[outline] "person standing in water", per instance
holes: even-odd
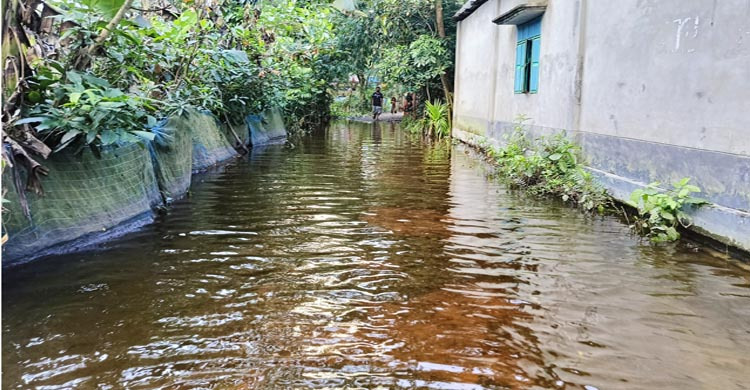
[[[378,86],[372,96],[373,116],[373,120],[377,121],[379,117],[382,113],[383,100],[383,96],[380,90],[380,87]]]
[[[410,115],[414,109],[413,104],[413,98],[411,93],[407,93],[405,97],[404,108],[404,114],[406,115]]]
[[[391,99],[391,112],[392,114],[396,114],[398,112],[397,101],[396,97],[394,95]]]

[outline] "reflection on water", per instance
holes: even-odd
[[[100,251],[50,258],[3,272],[3,386],[9,388],[385,388],[481,389],[486,388],[744,388],[750,381],[750,276],[707,254],[682,247],[644,247],[615,219],[586,217],[557,203],[528,199],[486,179],[477,160],[444,143],[428,144],[388,124],[340,126],[306,139],[294,150],[272,147],[254,151],[248,159],[196,178],[190,196],[153,224],[113,242]]]

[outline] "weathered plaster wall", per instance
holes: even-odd
[[[588,1],[582,110],[580,127],[600,133],[723,152],[750,155],[750,61],[750,0],[673,0],[663,1],[626,0],[614,2]]]
[[[492,25],[483,27],[499,31],[496,47],[496,59],[498,71],[495,75],[496,95],[493,117],[495,121],[511,122],[522,114],[532,119],[533,123],[543,126],[574,129],[576,111],[575,84],[577,65],[578,30],[577,19],[577,9],[569,0],[564,2],[550,2],[542,21],[542,38],[541,42],[539,91],[534,94],[514,94],[514,80],[516,37],[516,27],[508,25]]]
[[[589,167],[615,196],[625,199],[631,190],[652,181],[668,183],[683,177],[691,177],[715,206],[701,210],[695,217],[698,230],[731,245],[750,250],[750,0],[626,0],[615,2],[584,0],[549,0],[543,17],[538,94],[513,94],[516,35],[516,26],[497,26],[488,21],[520,4],[533,2],[520,0],[497,0],[485,4],[459,24],[456,77],[462,85],[456,92],[454,135],[470,143],[485,139],[497,145],[521,114],[531,118],[528,129],[534,136],[565,130],[581,145]],[[486,86],[481,96],[463,85],[479,86],[492,83],[493,107],[488,113],[466,107],[479,107],[486,100]],[[484,123],[484,133],[468,127],[466,123]],[[494,55],[494,65],[482,60],[489,52]],[[481,48],[464,43],[482,39]],[[483,76],[488,69],[494,69],[494,74]]]
[[[496,37],[499,32],[495,29],[487,29],[487,24],[492,25],[492,20],[496,15],[498,0],[490,0],[468,17],[469,23],[460,23],[458,27],[459,31],[456,48],[457,54],[457,71],[455,77],[455,103],[456,111],[460,111],[462,115],[456,119],[460,122],[460,126],[467,131],[484,134],[488,125],[495,98],[494,81],[497,70],[497,63],[494,59]]]

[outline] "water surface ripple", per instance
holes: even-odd
[[[106,244],[101,250],[45,259],[4,271],[2,307],[2,379],[4,388],[270,388],[380,388],[481,389],[561,388],[614,389],[737,389],[750,387],[750,276],[706,252],[683,245],[656,247],[641,244],[614,218],[588,217],[555,202],[530,199],[486,178],[482,165],[460,148],[425,142],[387,124],[375,125],[338,125],[305,139],[293,150],[277,146],[254,150],[250,157],[194,179],[190,195],[151,225]]]

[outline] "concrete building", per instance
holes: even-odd
[[[454,136],[472,144],[484,139],[499,144],[521,114],[529,118],[529,133],[542,134],[564,130],[580,145],[589,168],[613,195],[624,200],[633,189],[655,180],[667,184],[686,176],[703,189],[702,196],[714,204],[694,212],[695,229],[728,245],[750,251],[750,0],[470,0],[453,17],[459,22],[456,55]]]

